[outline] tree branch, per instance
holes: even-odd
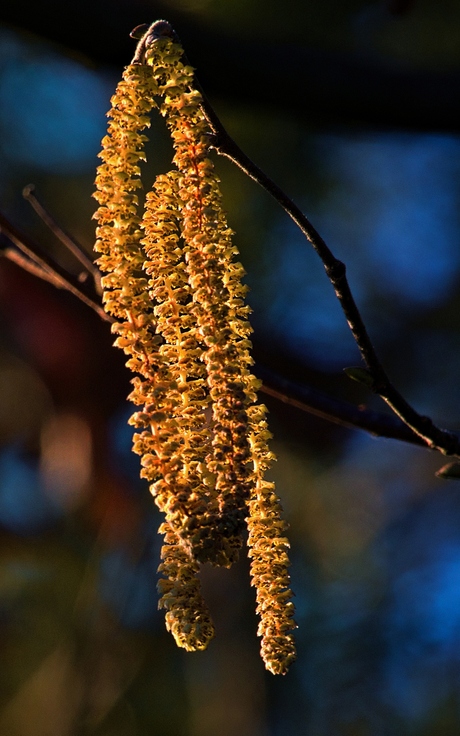
[[[337,259],[306,216],[275,182],[270,179],[240,148],[228,133],[212,107],[198,82],[195,82],[203,97],[203,111],[213,132],[213,147],[219,155],[225,156],[235,164],[248,176],[256,182],[274,198],[291,218],[310,243],[320,258],[344,313],[351,331],[372,379],[368,384],[371,389],[383,399],[397,416],[430,447],[446,455],[460,456],[460,438],[452,432],[437,427],[430,418],[421,415],[404,399],[391,382],[376,353],[348,283],[345,264]]]
[[[93,280],[96,292],[100,295],[102,294],[101,279],[101,274],[81,245],[72,238],[56,221],[36,196],[35,191],[35,187],[32,183],[23,188],[23,196],[29,203],[40,218],[47,226],[56,237],[67,249],[82,265],[91,276]]]
[[[0,214],[0,232],[15,246],[15,250],[9,246],[4,247],[0,252],[7,258],[34,275],[52,284],[57,288],[64,289],[68,291],[96,312],[104,321],[113,322],[112,318],[105,313],[98,300],[98,294],[92,295],[78,280],[50,258],[40,247],[11,224],[4,215]]]
[[[426,448],[425,441],[396,416],[357,407],[348,402],[337,399],[306,385],[291,381],[257,363],[255,370],[258,377],[264,381],[260,390],[266,394],[284,403],[323,419],[347,428],[363,430],[374,436],[401,441]]]

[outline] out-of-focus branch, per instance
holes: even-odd
[[[35,194],[35,187],[32,183],[23,188],[23,196],[30,204],[38,215],[56,237],[82,265],[91,276],[93,280],[96,292],[102,295],[101,280],[101,275],[99,271],[80,244],[65,231],[55,220]]]
[[[57,288],[63,288],[63,284],[59,276],[23,254],[16,248],[11,246],[7,246],[3,249],[0,249],[0,254],[24,270],[41,279],[50,283]]]
[[[104,321],[113,322],[112,318],[105,313],[99,301],[98,295],[93,293],[79,282],[77,278],[67,272],[64,268],[54,261],[35,243],[27,236],[16,228],[5,216],[0,213],[0,231],[6,240],[6,244],[0,248],[0,254],[34,275],[52,284],[57,288],[64,289],[68,291],[96,312]]]

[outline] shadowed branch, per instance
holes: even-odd
[[[437,427],[430,418],[419,414],[404,398],[391,382],[377,355],[348,283],[345,264],[337,259],[307,217],[276,183],[271,180],[240,148],[228,133],[212,107],[198,82],[195,83],[203,97],[203,111],[207,118],[213,134],[213,147],[217,153],[229,159],[270,194],[280,205],[291,218],[312,246],[322,261],[326,273],[333,287],[363,360],[369,372],[371,380],[365,384],[383,399],[392,410],[427,446],[444,454],[458,456],[460,452],[460,439],[455,433]]]

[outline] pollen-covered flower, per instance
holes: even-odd
[[[167,624],[179,644],[189,649],[204,648],[213,634],[213,628],[199,590],[199,581],[196,575],[198,564],[191,552],[180,548],[181,540],[173,527],[183,528],[185,519],[190,526],[196,521],[190,508],[191,486],[177,471],[185,466],[181,460],[182,438],[175,410],[182,405],[182,394],[170,358],[162,352],[163,337],[156,330],[155,306],[149,293],[148,280],[143,271],[145,255],[141,242],[142,234],[137,191],[141,186],[139,162],[145,158],[143,148],[146,138],[140,131],[149,125],[147,114],[154,105],[153,95],[158,90],[150,70],[142,65],[132,65],[127,68],[112,100],[111,119],[100,156],[104,161],[97,171],[95,197],[100,205],[94,217],[98,220],[96,251],[102,254],[98,261],[99,267],[107,273],[102,280],[105,311],[121,320],[113,325],[112,330],[118,336],[115,342],[130,357],[126,365],[140,375],[133,379],[134,388],[129,398],[143,409],[135,413],[130,422],[144,431],[134,435],[134,450],[142,455],[143,472],[149,479],[166,485],[172,492],[165,497],[159,496],[160,508],[166,513],[167,523],[161,528],[168,534],[163,549],[163,564],[160,568],[168,578],[161,581],[164,592],[160,604],[167,609]]]
[[[166,579],[159,579],[158,590],[160,594],[159,607],[166,610],[166,627],[172,634],[178,646],[190,651],[204,650],[214,635],[214,629],[207,606],[201,595],[200,586],[197,574],[199,567],[197,563],[185,550],[168,524],[164,522],[159,531],[165,535],[165,541],[161,553],[163,561],[158,570],[164,574]]]
[[[142,476],[153,482],[151,488],[160,509],[166,513],[167,520],[179,538],[198,561],[228,566],[235,559],[231,543],[221,529],[215,479],[206,462],[211,449],[213,429],[208,417],[211,398],[206,380],[206,370],[203,360],[203,348],[198,338],[196,321],[193,312],[192,290],[188,281],[183,240],[180,234],[181,206],[178,190],[178,171],[157,177],[152,191],[148,194],[142,226],[144,230],[143,244],[146,256],[144,271],[149,277],[148,287],[154,306],[157,334],[163,339],[158,351],[164,364],[168,366],[170,378],[173,382],[176,399],[163,422],[175,427],[175,450],[169,459],[167,468],[162,468],[159,458],[163,451],[163,444],[153,436],[150,442],[155,458],[150,454],[144,455]]]
[[[132,65],[127,67],[111,101],[110,120],[107,133],[102,142],[103,149],[99,155],[103,162],[98,168],[96,179],[97,190],[94,195],[100,205],[93,217],[98,221],[95,249],[101,255],[97,262],[99,268],[108,274],[102,280],[105,308],[108,313],[124,321],[124,327],[113,331],[123,335],[126,340],[136,339],[129,326],[131,310],[148,311],[148,294],[145,289],[145,281],[136,277],[142,269],[143,255],[140,241],[141,233],[137,191],[142,188],[139,162],[145,160],[144,145],[147,138],[141,131],[150,125],[148,115],[155,103],[153,96],[157,91],[157,84],[144,66]]]
[[[207,608],[201,596],[198,574],[201,562],[230,566],[237,558],[247,524],[252,584],[256,587],[262,657],[270,672],[284,674],[295,657],[293,607],[289,585],[287,532],[273,484],[264,479],[273,456],[267,446],[268,434],[264,406],[256,404],[259,382],[251,373],[249,308],[244,301],[246,290],[241,281],[244,274],[221,203],[220,185],[210,158],[210,129],[202,108],[201,94],[194,88],[193,69],[183,61],[183,51],[168,23],[160,20],[148,29],[113,98],[108,135],[103,139],[102,163],[97,174],[98,263],[103,272],[105,309],[118,320],[112,328],[118,336],[115,343],[130,357],[126,365],[136,373],[130,398],[138,407],[129,422],[136,427],[132,449],[141,456],[141,476],[147,479],[156,503],[166,518],[159,531],[165,535],[159,581],[160,607],[166,609],[166,625],[179,645],[189,650],[205,649],[214,632]],[[140,216],[137,190],[141,187],[139,163],[143,158],[144,134],[156,97],[174,145],[173,171],[157,177]]]
[[[257,609],[260,619],[258,634],[262,639],[261,646],[261,655],[268,670],[275,674],[285,674],[289,666],[296,658],[295,644],[292,632],[296,627],[293,617],[294,611],[288,568],[290,563],[288,555],[289,543],[286,537],[287,524],[281,517],[281,504],[275,492],[274,483],[265,480],[264,475],[274,457],[268,448],[267,441],[271,436],[268,430],[265,418],[265,406],[261,405],[249,408],[251,454],[253,462],[253,488],[249,505],[249,514],[247,522],[249,534],[248,539],[251,581],[256,590]]]
[[[222,209],[219,183],[209,156],[209,128],[200,106],[201,96],[193,87],[193,69],[182,62],[182,48],[169,37],[160,37],[147,47],[146,60],[151,65],[163,102],[159,109],[165,117],[175,148],[174,162],[178,171],[178,191],[181,203],[181,232],[184,243],[186,267],[193,300],[191,311],[197,327],[197,339],[203,347],[202,359],[206,367],[207,381],[212,407],[212,447],[207,459],[208,470],[215,476],[215,486],[218,497],[222,530],[229,538],[235,549],[240,545],[249,494],[249,452],[246,408],[255,398],[248,368],[253,362],[248,349],[252,346],[247,338],[251,331],[247,317],[249,309],[244,303],[245,287],[240,283],[245,270],[234,258],[238,251],[231,241],[231,232]]]

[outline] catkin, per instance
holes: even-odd
[[[246,289],[241,285],[242,266],[233,259],[237,252],[231,241],[231,233],[222,209],[219,186],[209,154],[209,129],[200,107],[201,96],[193,87],[193,70],[181,61],[183,50],[168,37],[160,37],[146,50],[146,61],[151,66],[162,97],[160,112],[165,117],[175,148],[174,162],[178,172],[178,191],[181,202],[181,232],[185,245],[185,262],[193,298],[191,310],[197,326],[197,338],[203,349],[202,359],[206,368],[207,382],[212,409],[212,445],[206,461],[208,469],[215,477],[215,487],[218,498],[222,530],[236,554],[241,542],[249,495],[249,448],[247,436],[248,423],[246,409],[252,396],[247,390],[248,385],[243,376],[252,361],[249,353],[250,343],[247,337],[251,330],[247,320],[248,308],[243,302]]]
[[[103,279],[105,309],[118,320],[113,327],[117,344],[129,357],[127,364],[136,374],[130,398],[139,408],[129,421],[136,427],[133,448],[141,457],[141,475],[149,481],[152,494],[165,519],[159,530],[164,536],[159,573],[160,607],[166,610],[166,625],[180,647],[190,650],[204,649],[215,632],[201,594],[198,575],[201,562],[229,566],[237,559],[247,527],[252,586],[256,588],[261,653],[268,671],[284,675],[295,656],[292,594],[290,589],[287,526],[281,517],[281,505],[272,483],[264,478],[275,455],[269,450],[265,405],[257,404],[258,381],[251,372],[249,308],[245,303],[244,273],[221,202],[219,181],[210,158],[210,130],[199,91],[194,87],[193,69],[183,60],[183,49],[168,23],[159,20],[148,29],[112,100],[111,120],[100,157],[104,160],[96,177],[98,266],[106,273]],[[155,105],[165,119],[174,145],[173,171],[158,176],[146,199],[142,218],[139,212],[140,167],[145,139],[141,131],[149,125],[148,114]]]

